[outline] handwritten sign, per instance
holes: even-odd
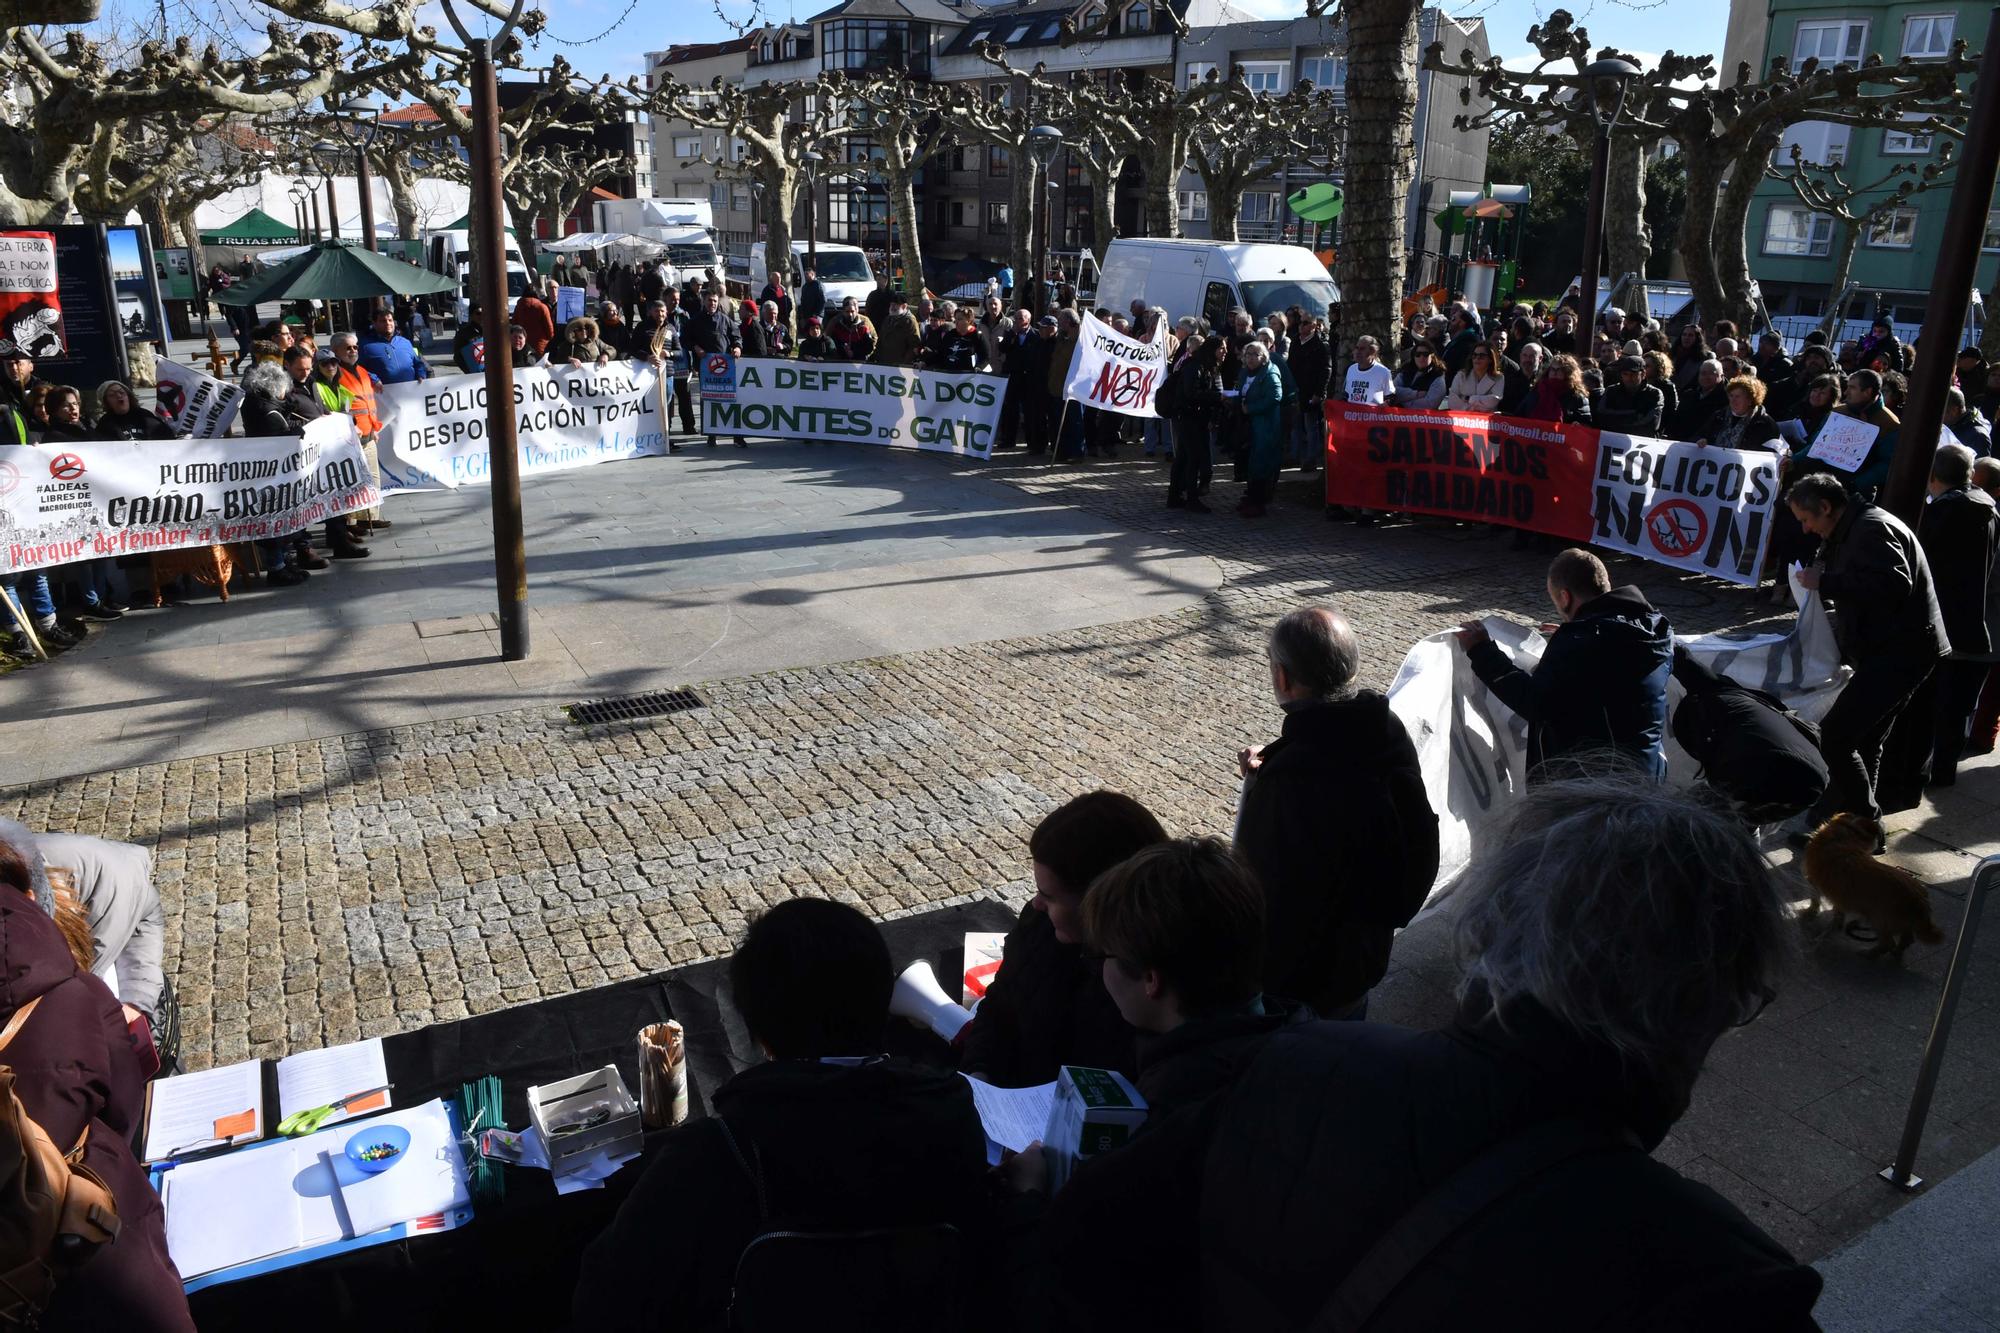
[[[1824,463],[1839,471],[1852,474],[1860,471],[1867,459],[1879,434],[1879,428],[1871,423],[1836,412],[1827,418],[1808,453],[1809,457]]]

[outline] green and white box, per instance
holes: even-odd
[[[1118,1147],[1128,1141],[1147,1117],[1147,1103],[1132,1083],[1115,1071],[1064,1065],[1057,1080],[1044,1145],[1049,1167],[1051,1192],[1062,1187],[1078,1162]]]

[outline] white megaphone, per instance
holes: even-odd
[[[919,961],[912,964],[899,975],[895,983],[889,1008],[891,1014],[921,1027],[927,1027],[948,1043],[952,1041],[973,1016],[968,1010],[953,1002],[943,990],[929,962]]]

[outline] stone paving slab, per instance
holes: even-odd
[[[416,1027],[726,953],[753,911],[795,893],[825,893],[884,917],[983,894],[1018,904],[1029,894],[1025,838],[1037,816],[1064,798],[1102,784],[1133,792],[1178,833],[1226,833],[1233,815],[1236,749],[1275,731],[1261,641],[1275,615],[1312,599],[1334,600],[1360,629],[1366,683],[1385,686],[1412,640],[1486,611],[1540,618],[1545,559],[1488,530],[1422,521],[1363,530],[1323,520],[1308,481],[1286,480],[1271,518],[1250,524],[1228,514],[1236,488],[1218,483],[1212,516],[1162,510],[1159,466],[1131,461],[1074,470],[1004,464],[975,483],[1011,485],[1042,506],[1080,511],[1069,523],[1129,533],[1140,549],[1213,563],[1222,583],[1169,611],[978,642],[950,642],[777,670],[696,670],[707,707],[640,724],[577,728],[546,703],[259,745],[250,726],[242,749],[0,789],[0,811],[38,826],[140,841],[155,849],[191,1063],[197,1066]],[[1812,1257],[1866,1228],[1905,1200],[1873,1177],[1891,1150],[1950,946],[1917,946],[1900,966],[1802,925],[1798,964],[1767,1014],[1719,1044],[1690,1111],[1660,1156],[1729,1196],[1800,1255]],[[1990,929],[1978,951],[1919,1169],[1941,1179],[2000,1142],[2000,945]],[[1989,757],[1967,771],[1959,787],[1897,822],[1891,852],[1930,879],[1941,926],[1956,930],[1971,869],[2000,824],[2000,771]],[[1403,932],[1373,1013],[1392,1022],[1432,1023],[1449,1014],[1454,979],[1448,921],[1439,915]],[[1633,564],[1624,568],[1687,633],[1769,622],[1769,609],[1746,591]],[[406,620],[406,690],[442,710],[464,708],[491,630],[420,637]],[[828,572],[732,600],[748,618],[855,594]],[[1074,564],[1028,571],[1051,618],[1082,597],[1094,548],[1084,540]],[[966,598],[967,577],[933,575],[882,595],[929,615]],[[43,743],[72,744],[119,711],[78,697]],[[544,617],[574,614],[643,646],[644,617],[581,605],[540,609]]]

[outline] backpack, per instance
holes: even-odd
[[[1154,409],[1160,417],[1170,419],[1179,417],[1183,410],[1180,398],[1179,376],[1177,372],[1169,372],[1162,381],[1154,396]]]
[[[77,1269],[118,1236],[120,1225],[115,1202],[105,1182],[81,1164],[89,1128],[68,1152],[60,1151],[41,1127],[30,1117],[14,1092],[14,1070],[0,1064],[0,1324],[32,1326],[53,1295],[59,1280]],[[39,1003],[39,997],[18,1009],[0,1034],[0,1049],[11,1043]]]

